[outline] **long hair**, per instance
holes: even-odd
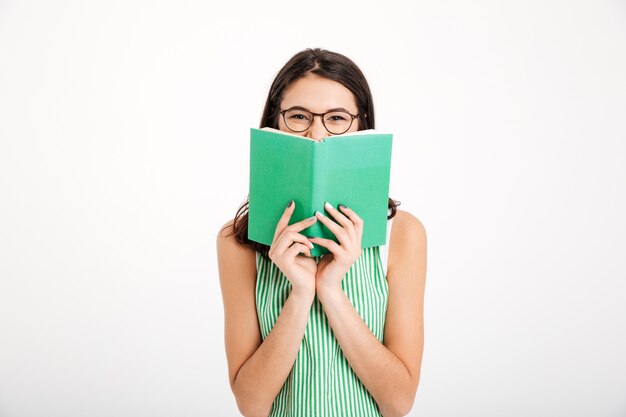
[[[311,49],[309,48],[298,53],[291,58],[278,73],[270,88],[261,119],[260,128],[267,127],[278,128],[280,106],[285,91],[292,83],[309,74],[314,74],[338,82],[352,92],[355,98],[359,116],[358,120],[358,130],[375,129],[374,107],[371,92],[366,79],[361,71],[353,61],[341,54],[318,48]],[[269,246],[248,239],[248,216],[249,200],[247,199],[240,205],[234,218],[230,235],[234,234],[237,242],[241,244],[252,248],[268,259]],[[389,197],[388,206],[390,211],[388,219],[394,218],[399,202]]]

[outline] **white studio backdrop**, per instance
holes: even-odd
[[[269,85],[279,68],[295,53],[307,47],[322,47],[346,54],[362,68],[374,93],[378,129],[394,132],[391,196],[422,221],[428,233],[428,265],[425,308],[425,346],[421,379],[411,416],[515,416],[626,417],[626,2],[617,0],[500,2],[492,1],[367,2],[363,1],[302,3],[271,1],[254,3],[182,1],[45,2],[0,0],[0,417],[73,416],[238,416],[237,406],[230,391],[223,340],[223,315],[215,246],[216,233],[246,198],[248,183],[248,128],[258,124]]]

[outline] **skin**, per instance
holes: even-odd
[[[311,74],[296,81],[289,87],[285,91],[281,105],[281,111],[296,106],[300,106],[314,113],[322,113],[337,108],[343,108],[351,114],[356,115],[358,110],[353,94],[344,86],[334,81]],[[320,117],[315,117],[313,123],[307,131],[296,133],[317,141],[332,135],[325,128]],[[279,129],[287,132],[294,133],[286,126],[282,117],[279,117]],[[358,119],[355,119],[347,133],[350,132],[358,131]]]
[[[355,373],[373,397],[385,417],[405,416],[412,407],[419,382],[424,342],[423,307],[426,272],[427,243],[425,229],[418,219],[406,211],[397,210],[390,236],[387,275],[389,294],[383,343],[379,342],[366,325],[341,288],[341,281],[361,253],[362,219],[350,209],[326,207],[327,216],[317,212],[315,217],[288,225],[295,204],[287,208],[278,223],[269,256],[291,282],[292,289],[274,326],[265,340],[261,338],[255,304],[256,260],[254,250],[237,244],[233,236],[225,237],[232,228],[232,220],[226,223],[217,238],[218,263],[225,316],[225,340],[230,383],[240,411],[245,416],[267,416],[274,400],[290,372],[300,347],[315,294],[320,301],[343,352]],[[285,92],[280,109],[298,105],[318,114],[340,106],[356,115],[358,113],[353,94],[339,83],[313,75],[309,75],[293,83]],[[318,237],[310,240],[327,248],[331,253],[324,255],[317,265],[312,258],[298,254],[310,255],[308,240],[300,231],[320,220],[334,233],[340,243]],[[329,135],[318,116],[302,135],[317,141]],[[357,118],[349,131],[358,130]],[[281,120],[278,128],[289,131]]]

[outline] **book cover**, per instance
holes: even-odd
[[[293,199],[296,205],[289,224],[313,216],[316,209],[336,222],[324,208],[326,200],[337,209],[340,203],[350,208],[364,220],[364,228],[362,238],[362,248],[386,244],[386,237],[392,142],[392,134],[378,132],[374,130],[359,131],[341,135],[330,136],[319,141],[271,128],[250,129],[250,170],[248,239],[271,246],[277,224],[289,201]],[[315,236],[338,241],[333,233],[319,220],[310,227],[299,232],[306,236]],[[317,256],[329,253],[328,249],[315,244],[310,255]]]

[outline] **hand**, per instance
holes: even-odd
[[[362,253],[361,243],[363,231],[363,220],[352,210],[340,204],[340,211],[326,203],[325,208],[338,223],[316,211],[317,218],[337,237],[339,244],[332,240],[320,238],[308,238],[313,242],[328,249],[331,253],[323,256],[317,265],[316,282],[316,292],[337,289],[341,289],[341,282],[353,264]]]
[[[305,219],[299,222],[289,225],[289,221],[294,210],[296,203],[292,201],[291,205],[287,207],[277,224],[274,237],[268,253],[269,258],[274,262],[287,278],[290,282],[292,286],[292,292],[299,295],[314,297],[315,293],[315,275],[317,268],[315,259],[311,258],[310,250],[312,246],[306,236],[298,233],[316,222],[316,217]],[[304,253],[310,257],[297,256],[300,253]]]

